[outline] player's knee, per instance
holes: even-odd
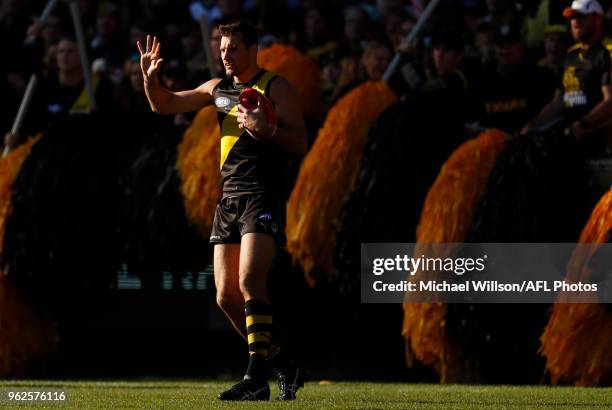
[[[265,281],[262,281],[262,279],[254,275],[244,274],[246,275],[241,275],[239,282],[240,291],[245,298],[245,301],[251,297],[255,297],[260,296],[261,292],[265,291]]]
[[[242,295],[227,291],[222,289],[217,289],[216,299],[217,305],[224,311],[230,311],[235,310],[240,308],[242,301]]]

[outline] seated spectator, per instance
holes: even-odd
[[[414,20],[409,16],[407,12],[402,11],[398,13],[387,16],[384,22],[384,27],[386,36],[393,46],[393,51],[398,51],[401,45],[403,45],[403,41],[405,37],[405,30],[401,29],[406,26],[410,27],[414,24]]]
[[[360,54],[362,51],[368,39],[371,23],[370,18],[363,8],[356,6],[346,8],[344,14],[343,39],[343,47],[345,48],[344,52],[347,54]]]
[[[125,41],[122,37],[119,9],[113,3],[105,3],[105,5],[99,8],[96,20],[96,33],[90,45],[92,61],[98,60],[102,61],[109,71],[116,69],[120,69],[126,55],[126,45]]]
[[[381,80],[392,58],[392,47],[389,43],[382,40],[370,40],[364,50],[358,65],[352,60],[346,60],[342,66],[336,89],[332,100],[335,101],[361,83],[367,81],[377,81]]]
[[[541,67],[550,70],[553,75],[557,78],[560,76],[564,57],[570,44],[570,40],[568,27],[564,25],[551,25],[545,28],[544,47],[545,56],[537,63]]]
[[[377,0],[376,3],[378,14],[381,20],[385,25],[388,18],[398,14],[402,14],[406,12],[406,8],[403,0]]]
[[[479,57],[481,66],[487,69],[495,66],[495,30],[492,24],[483,21],[477,26],[475,34],[475,44]]]
[[[479,88],[481,101],[481,123],[486,127],[498,128],[504,131],[512,133],[518,131],[525,122],[534,117],[550,99],[553,94],[555,86],[555,80],[552,75],[528,61],[525,56],[526,48],[517,28],[513,26],[503,25],[497,30],[495,38],[495,48],[496,68],[485,70],[483,78]]]
[[[325,7],[315,7],[306,11],[304,22],[304,32],[305,38],[301,48],[307,56],[319,64],[322,59],[328,58],[328,54],[338,52],[338,39],[336,23],[337,20],[333,9]]]
[[[182,58],[185,63],[187,75],[188,88],[194,88],[206,81],[212,77],[209,71],[205,52],[202,46],[202,41],[200,29],[198,27],[194,27],[181,37],[182,54]]]
[[[443,32],[434,36],[433,45],[431,52],[434,70],[430,77],[421,88],[419,94],[415,97],[433,102],[437,109],[444,113],[448,121],[457,122],[461,127],[465,123],[474,120],[475,110],[472,93],[468,80],[463,68],[465,43],[461,37],[452,32]]]
[[[221,57],[220,50],[221,35],[219,29],[221,22],[217,21],[212,25],[209,40],[209,46],[210,48],[213,67],[213,70],[208,70],[213,72],[217,76],[221,77],[225,77],[225,71]]]
[[[520,15],[517,3],[513,0],[486,0],[485,3],[488,14],[484,17],[485,21],[491,24],[495,27],[499,27],[507,25],[518,27],[520,22]]]
[[[175,91],[182,91],[189,88],[189,85],[187,79],[187,70],[184,64],[179,60],[169,60],[162,69],[161,76],[161,81],[168,90]],[[173,115],[174,126],[183,131],[189,126],[195,113],[178,113]]]
[[[121,112],[131,115],[140,115],[144,113],[152,113],[145,94],[142,72],[138,59],[130,58],[124,63],[124,74],[121,86],[117,88],[117,99]]]
[[[70,114],[88,112],[89,100],[84,81],[83,72],[81,66],[78,47],[76,41],[70,38],[64,38],[58,43],[56,56],[57,66],[57,73],[47,78],[43,78],[39,82],[29,111],[24,122],[21,135],[30,135],[43,130],[51,123]],[[98,110],[110,112],[114,109],[113,89],[112,85],[108,79],[93,76],[92,80]],[[12,140],[16,143],[21,139],[16,135]]]

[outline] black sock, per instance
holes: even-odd
[[[249,364],[246,373],[245,378],[252,379],[267,379],[267,368],[266,359],[269,350],[272,327],[272,309],[269,304],[252,299],[245,302],[245,311],[249,352]]]

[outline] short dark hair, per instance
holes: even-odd
[[[226,37],[237,34],[241,34],[240,35],[247,48],[258,44],[258,36],[257,31],[255,27],[249,23],[244,21],[238,21],[227,24],[219,25],[219,29],[221,36]]]

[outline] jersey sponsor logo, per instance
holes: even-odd
[[[228,106],[229,104],[230,106],[230,99],[227,97],[219,97],[215,99],[215,105],[219,108],[223,108]]]
[[[569,108],[574,107],[587,105],[588,102],[586,94],[581,90],[576,90],[578,91],[565,92],[563,98],[565,107]]]

